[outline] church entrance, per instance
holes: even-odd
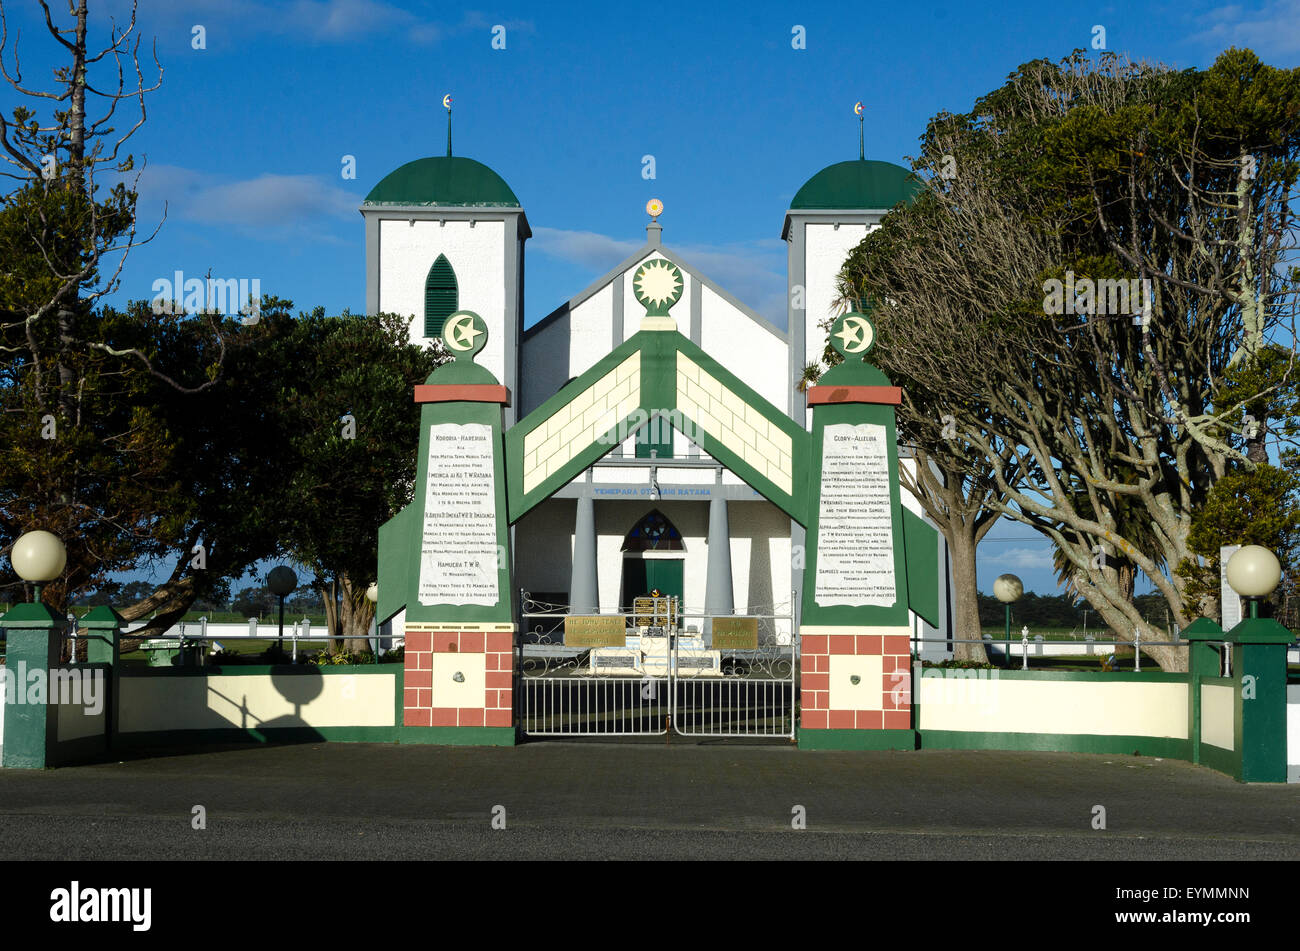
[[[658,509],[648,512],[627,534],[622,545],[623,559],[620,610],[631,613],[637,599],[651,597],[677,598],[679,603],[684,599],[684,580],[685,548],[680,532]]]

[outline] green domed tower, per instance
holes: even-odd
[[[360,208],[365,223],[367,270],[367,313],[391,312],[409,315],[411,341],[420,343],[440,336],[446,317],[457,310],[472,310],[488,322],[489,345],[477,359],[515,394],[519,378],[519,343],[522,337],[525,242],[532,234],[517,195],[497,172],[477,160],[451,154],[450,131],[447,154],[408,161],[382,178],[369,192]],[[506,408],[506,426],[516,421],[512,404]]]
[[[795,389],[805,366],[822,358],[826,334],[818,325],[834,313],[836,278],[848,254],[891,208],[916,196],[924,186],[910,171],[893,163],[862,158],[829,165],[814,175],[797,191],[785,216],[782,237],[788,244],[788,322],[790,342],[790,381],[794,404],[793,417],[810,426],[804,394]]]

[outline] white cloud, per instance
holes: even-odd
[[[982,555],[981,559],[998,566],[1023,570],[1052,570],[1052,553],[1050,548],[1017,548],[1004,551],[995,551],[989,555]]]
[[[1249,10],[1238,4],[1224,6],[1206,13],[1199,21],[1204,29],[1190,37],[1191,41],[1224,48],[1235,46],[1251,48],[1262,56],[1290,54],[1300,52],[1300,0],[1271,0],[1258,9]]]
[[[761,239],[748,242],[734,242],[722,245],[700,244],[670,245],[670,250],[678,253],[705,276],[779,327],[785,327],[787,279],[785,272],[786,252],[784,243],[776,239]],[[609,270],[640,248],[644,242],[618,239],[598,233],[540,227],[535,229],[531,250],[591,269],[593,279]]]
[[[483,31],[486,45],[490,28],[499,23],[510,32],[534,32],[532,21],[491,19],[479,11],[465,11],[457,22],[434,22],[414,13],[403,4],[375,0],[188,0],[183,4],[160,4],[148,10],[151,28],[160,22],[187,27],[181,34],[188,45],[190,37],[188,26],[201,23],[209,29],[209,48],[213,48],[213,30],[218,26],[228,35],[235,26],[323,43],[344,43],[374,34],[393,34],[420,45],[431,44],[448,35]],[[130,3],[126,0],[109,0],[107,13],[123,23],[130,16]]]
[[[233,180],[177,166],[157,165],[144,168],[139,180],[141,203],[158,204],[166,200],[168,218],[211,225],[231,226],[246,232],[282,234],[286,232],[313,233],[312,227],[330,219],[351,220],[359,203],[355,195],[323,179],[306,175],[263,174],[251,179]]]

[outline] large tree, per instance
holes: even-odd
[[[878,235],[871,235],[854,281],[872,305],[881,334],[882,368],[941,396],[958,433],[990,463],[1000,511],[1047,534],[1073,567],[1073,583],[1120,637],[1156,640],[1159,634],[1133,605],[1118,570],[1123,563],[1151,578],[1180,626],[1193,617],[1179,576],[1164,571],[1187,557],[1192,515],[1233,459],[1253,465],[1231,437],[1243,429],[1245,400],[1228,397],[1224,386],[1232,367],[1251,362],[1279,330],[1291,330],[1296,287],[1285,271],[1295,235],[1292,208],[1300,143],[1300,73],[1263,66],[1250,52],[1228,51],[1208,70],[1179,72],[1075,54],[1061,63],[1030,62],[965,115],[940,114],[928,126],[916,166],[932,176],[926,200],[891,212]],[[1174,648],[1149,651],[1162,666],[1178,668],[1186,659]],[[1120,301],[1119,288],[1138,290],[1138,300]],[[894,256],[869,253],[873,244],[887,244]],[[1135,281],[1103,290],[1100,279]]]

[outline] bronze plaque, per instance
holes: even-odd
[[[633,625],[637,627],[668,627],[675,626],[677,622],[677,603],[675,599],[667,598],[639,597],[633,599]]]
[[[754,617],[715,617],[712,621],[712,649],[756,649],[758,636],[758,619]]]
[[[571,616],[565,617],[565,630],[564,641],[566,646],[577,647],[624,647],[626,642],[624,617],[620,616]]]

